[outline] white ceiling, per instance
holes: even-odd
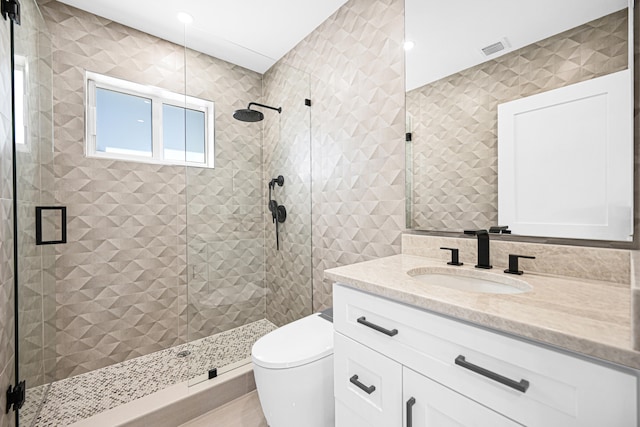
[[[405,0],[406,38],[415,42],[415,47],[406,53],[407,90],[411,90],[540,40],[627,7],[628,0],[437,0]],[[511,44],[510,48],[487,58],[482,54],[481,49],[506,37]]]
[[[346,2],[346,0],[136,0],[59,0],[65,3],[178,44],[183,44],[186,35],[186,45],[193,49],[258,72],[263,73]],[[186,32],[183,24],[176,19],[177,12],[185,12],[194,17],[193,23],[187,25]]]

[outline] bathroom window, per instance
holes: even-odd
[[[138,84],[93,73],[86,72],[87,99],[86,106],[86,156],[92,157],[116,159],[152,163],[195,166],[213,168],[214,162],[214,102],[170,92],[159,88]]]
[[[27,58],[20,55],[15,55],[14,60],[14,83],[15,105],[15,137],[17,150],[26,152],[30,151],[28,132],[28,87],[27,85],[28,79]]]

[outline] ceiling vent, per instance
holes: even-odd
[[[501,40],[497,42],[487,46],[481,49],[481,50],[485,57],[489,57],[510,47],[510,44],[506,38],[502,38]]]
[[[505,48],[502,42],[497,42],[486,47],[482,48],[482,52],[486,55],[484,56],[489,56],[500,51],[505,49]]]

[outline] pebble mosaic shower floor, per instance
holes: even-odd
[[[28,390],[25,405],[21,410],[20,419],[20,427],[62,427],[148,395],[170,386],[205,374],[213,367],[222,367],[250,357],[251,348],[257,339],[277,328],[271,321],[264,319],[241,327],[188,343],[116,364],[80,375]],[[38,404],[44,392],[45,398],[44,402],[39,409]],[[178,353],[188,351],[189,355],[185,357],[178,357]]]

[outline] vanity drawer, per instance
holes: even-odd
[[[402,366],[398,363],[336,332],[334,338],[334,391],[337,409],[336,416],[336,427],[351,427],[355,424],[372,427],[401,427],[402,415],[402,409],[400,405],[400,398],[402,394]],[[357,414],[358,424],[351,420]]]
[[[334,326],[337,331],[442,384],[520,423],[531,426],[559,425],[580,427],[599,426],[625,427],[637,425],[637,378],[632,374],[493,332],[410,306],[337,284],[334,287]]]

